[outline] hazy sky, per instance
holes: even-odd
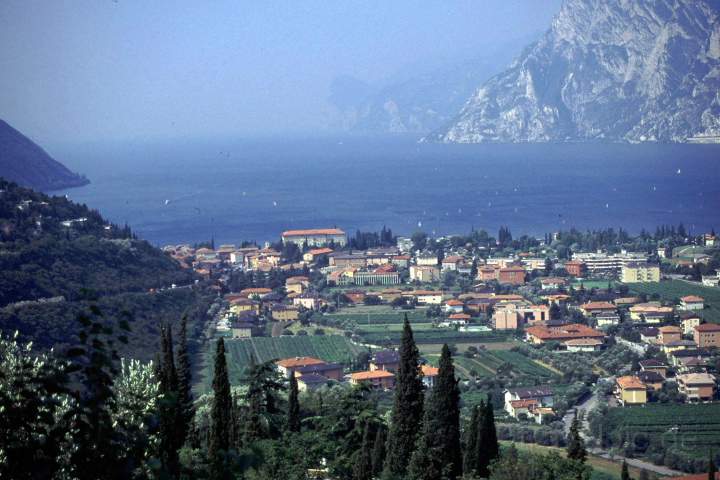
[[[0,117],[36,140],[49,145],[73,141],[153,137],[277,134],[289,132],[315,132],[323,128],[330,82],[339,75],[350,75],[369,82],[379,83],[403,69],[471,58],[504,41],[545,31],[561,0],[449,0],[278,1],[198,0],[193,2],[146,0],[1,0],[0,13]]]

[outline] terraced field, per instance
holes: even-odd
[[[236,384],[240,382],[245,368],[249,363],[251,356],[258,362],[263,362],[277,359],[301,356],[310,356],[330,362],[349,363],[361,353],[367,351],[367,349],[352,342],[346,337],[338,335],[320,336],[255,337],[257,338],[226,340],[225,342],[228,371],[231,383]],[[209,380],[212,376],[212,356],[215,352],[208,352],[206,359],[206,366],[204,374],[206,389],[209,385]]]

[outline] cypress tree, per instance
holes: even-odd
[[[717,469],[713,458],[711,454],[709,461],[708,474],[708,479],[711,480],[715,480]]]
[[[185,442],[188,436],[194,415],[193,401],[191,388],[192,382],[192,377],[190,359],[188,351],[187,338],[187,317],[183,316],[181,323],[178,341],[177,366],[178,386],[178,398],[180,423],[178,445],[182,446]]]
[[[445,344],[442,349],[436,382],[426,406],[422,433],[417,449],[413,454],[409,470],[409,477],[413,480],[435,480],[440,478],[450,480],[454,480],[462,475],[462,455],[460,441],[460,429],[459,425],[460,413],[459,405],[460,393],[454,371],[453,363],[449,347]]]
[[[639,480],[650,480],[649,474],[648,474],[647,470],[643,469],[642,469],[639,476]]]
[[[480,412],[484,410],[484,403],[481,399],[481,403],[473,408],[471,418],[466,432],[465,433],[465,454],[463,460],[463,469],[466,474],[470,474],[474,471],[477,471],[478,454],[477,450],[478,438],[479,434],[478,429],[480,421]]]
[[[208,452],[210,463],[210,479],[215,480],[226,479],[229,475],[225,463],[225,458],[229,445],[232,401],[225,354],[224,339],[220,338],[217,343],[217,347],[215,359],[213,384],[212,385],[214,395],[211,410],[210,438]]]
[[[162,328],[163,333],[162,338],[163,360],[163,372],[164,380],[166,383],[166,387],[169,391],[176,392],[178,388],[178,379],[176,367],[174,359],[174,351],[173,346],[172,331],[170,327],[167,325]]]
[[[178,455],[178,414],[177,375],[174,362],[172,335],[169,326],[162,326],[161,331],[162,363],[160,370],[159,390],[162,395],[159,405],[159,455],[163,470],[171,479],[179,476],[180,467]]]
[[[357,453],[353,467],[353,480],[372,480],[372,462],[371,451],[372,447],[371,438],[371,428],[369,422],[365,422],[361,447]]]
[[[373,446],[372,459],[372,469],[373,477],[378,477],[382,472],[385,459],[386,448],[385,431],[384,426],[378,426]]]
[[[621,471],[621,480],[631,480],[629,473],[627,462],[623,460]]]
[[[393,407],[387,445],[387,453],[385,463],[385,473],[388,478],[396,478],[404,476],[417,440],[423,415],[424,388],[419,363],[419,352],[415,343],[407,314],[405,316],[399,351],[399,364],[396,376],[396,382]]]
[[[298,398],[298,386],[294,371],[290,375],[290,383],[288,399],[287,426],[288,431],[293,432],[300,432],[300,408]]]
[[[587,455],[584,443],[579,430],[579,421],[576,413],[571,425],[567,440],[567,457],[584,463]]]
[[[489,475],[489,469],[490,463],[499,457],[499,445],[496,428],[492,401],[490,395],[485,404],[483,413],[480,419],[482,423],[478,433],[483,435],[478,440],[477,448],[479,452],[482,452],[483,463],[479,467],[479,472]]]

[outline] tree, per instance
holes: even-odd
[[[287,427],[288,431],[293,432],[300,432],[300,408],[298,398],[298,383],[293,370],[289,380],[290,385],[288,398]]]
[[[475,406],[472,410],[471,418],[465,436],[465,454],[463,458],[463,471],[467,474],[472,474],[472,472],[477,472],[477,466],[478,454],[477,450],[478,436],[478,429],[480,422],[481,411],[484,411],[484,401],[481,400],[480,404]]]
[[[409,469],[409,478],[413,480],[434,480],[440,478],[450,480],[454,480],[462,475],[462,464],[459,421],[460,417],[460,393],[457,380],[455,376],[451,353],[447,345],[443,345],[439,362],[439,369],[432,392],[426,405],[422,434],[415,452],[413,453]]]
[[[477,461],[476,470],[481,477],[485,477],[489,475],[489,470],[491,463],[497,459],[499,455],[499,445],[497,437],[492,400],[489,396],[484,408],[479,417],[478,438],[476,443],[477,453]]]
[[[419,364],[420,356],[414,340],[412,330],[406,313],[405,317],[399,351],[399,364],[396,376],[396,382],[390,428],[388,436],[385,466],[385,473],[390,479],[404,476],[418,436],[423,415],[424,388]]]
[[[365,422],[363,432],[362,443],[360,449],[356,454],[355,462],[353,466],[353,480],[371,480],[373,475],[372,468],[372,461],[371,452],[372,448],[371,437],[371,427],[369,422]]]
[[[373,445],[372,460],[372,471],[373,477],[377,477],[382,473],[386,450],[385,439],[385,429],[382,425],[378,425],[375,438]]]
[[[622,464],[621,471],[621,480],[631,480],[629,473],[627,461],[625,460],[624,459]]]
[[[650,480],[650,476],[647,471],[648,470],[643,469],[640,471],[639,480]]]
[[[711,454],[709,461],[708,472],[708,479],[711,480],[715,480],[717,469],[713,458]]]
[[[229,449],[229,445],[231,422],[231,414],[232,402],[225,355],[224,341],[222,336],[217,342],[212,389],[213,393],[210,420],[210,435],[208,449],[208,455],[210,463],[210,479],[217,480],[228,478],[228,469],[226,463],[226,455]]]
[[[413,245],[413,250],[423,250],[427,245],[427,234],[423,232],[419,231],[412,234],[411,238]]]
[[[567,440],[567,454],[568,458],[579,461],[584,463],[586,459],[587,453],[585,447],[584,441],[581,436],[579,429],[579,421],[576,413],[571,424]]]
[[[178,341],[177,365],[178,387],[178,397],[180,420],[180,436],[177,443],[182,446],[186,441],[192,420],[194,416],[194,410],[192,392],[192,378],[190,358],[188,351],[187,330],[187,316],[182,317]]]
[[[179,441],[181,427],[178,423],[180,416],[178,390],[178,380],[174,357],[172,330],[165,324],[161,329],[162,364],[160,368],[159,389],[161,396],[159,403],[159,455],[163,471],[172,478],[178,478],[180,469],[178,451],[181,445]]]

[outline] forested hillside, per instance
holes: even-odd
[[[61,197],[45,195],[0,179],[0,330],[6,333],[18,330],[22,337],[43,348],[72,343],[78,330],[77,316],[91,305],[98,305],[107,320],[128,319],[131,327],[130,341],[119,353],[142,359],[151,359],[156,349],[160,322],[178,320],[186,311],[192,311],[191,329],[203,313],[197,307],[200,293],[191,287],[194,281],[192,274],[179,266],[174,260],[146,242],[135,238],[128,227],[119,227],[104,220],[99,213]],[[187,288],[167,290],[173,284]]]

